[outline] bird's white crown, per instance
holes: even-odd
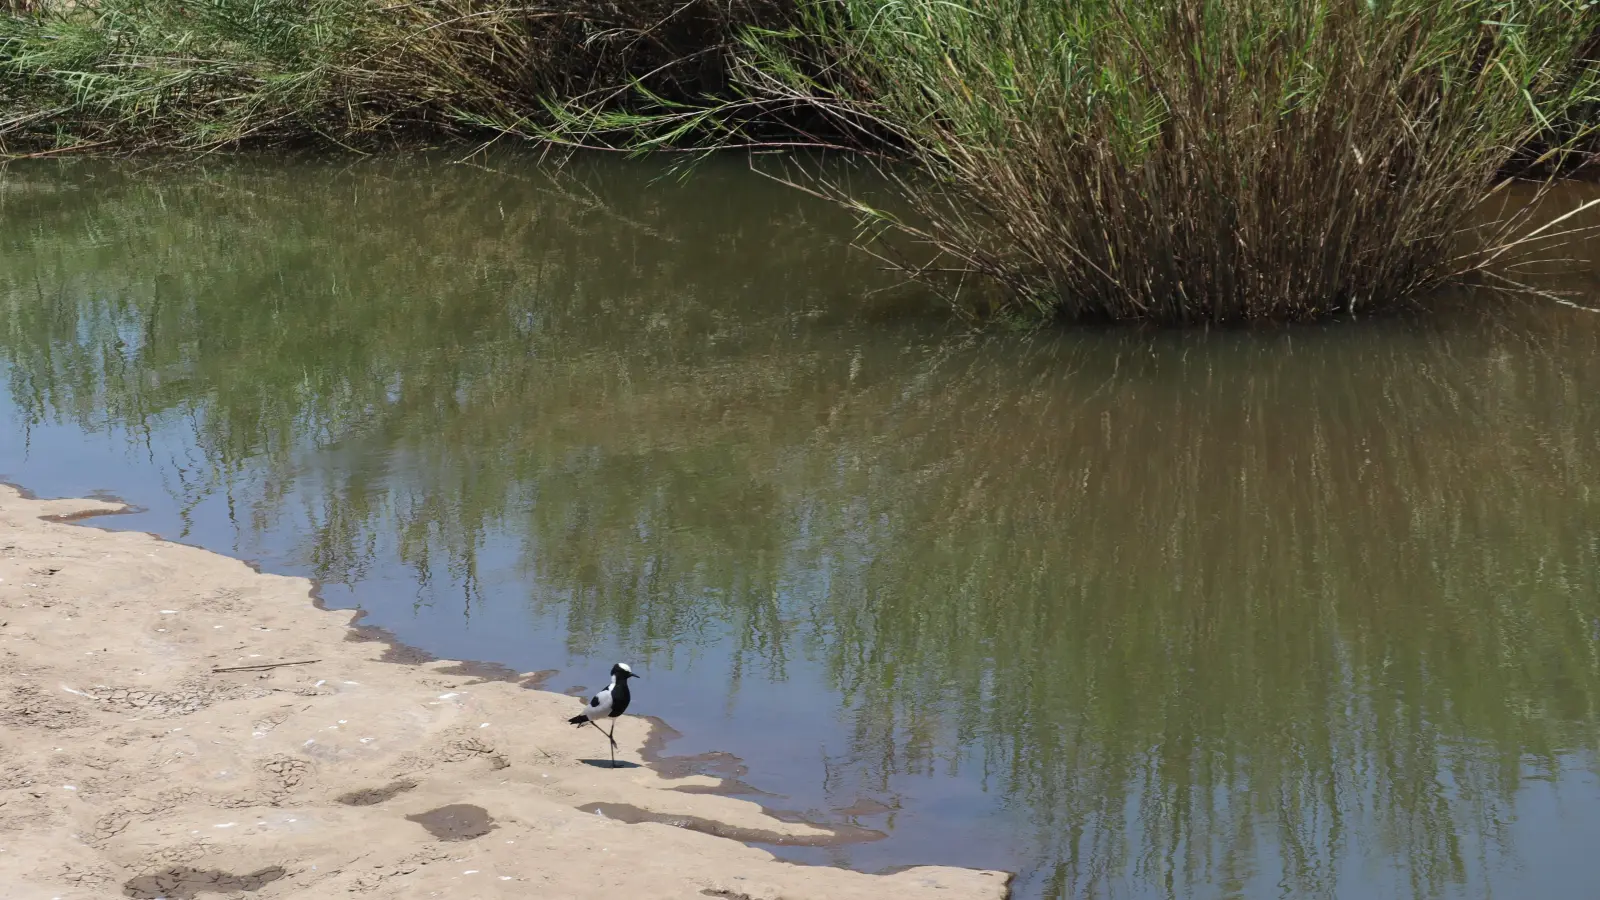
[[[623,671],[632,674],[631,668],[628,664],[624,663],[617,663],[617,667]]]

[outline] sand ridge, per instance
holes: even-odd
[[[117,503],[97,500],[37,500],[0,484],[0,881],[6,900],[166,897],[595,898],[743,898],[747,900],[1003,898],[1009,878],[1004,873],[929,866],[878,875],[787,863],[721,834],[819,843],[860,837],[772,817],[754,803],[709,792],[720,779],[639,765],[652,726],[634,718],[617,731],[624,769],[602,768],[604,743],[563,723],[579,701],[449,661],[395,664],[391,647],[349,627],[355,613],[314,609],[307,580],[259,573],[240,561],[136,532],[116,532],[70,524],[71,518],[119,511]]]

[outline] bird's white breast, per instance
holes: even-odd
[[[612,708],[612,691],[616,685],[614,680],[607,688],[600,691],[592,698],[585,710],[587,717],[592,720],[608,717]]]

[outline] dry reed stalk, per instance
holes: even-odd
[[[856,208],[876,234],[898,235],[933,249],[902,262],[908,273],[940,285],[967,306],[974,281],[998,288],[981,295],[1003,310],[1033,318],[1102,318],[1171,322],[1307,319],[1393,307],[1462,272],[1460,249],[1487,265],[1522,223],[1515,214],[1486,224],[1472,218],[1515,149],[1541,140],[1559,142],[1553,124],[1594,93],[1595,68],[1583,50],[1599,32],[1589,6],[1554,0],[1509,7],[1485,0],[1440,5],[1424,0],[1281,2],[1277,0],[1087,0],[1075,3],[1023,0],[815,0],[806,6],[804,38],[755,41],[743,79],[751,92],[805,97],[843,120],[865,121],[899,138],[915,166],[885,168],[907,213],[890,213],[819,177],[807,187]]]

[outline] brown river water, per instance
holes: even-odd
[[[839,212],[728,162],[677,181],[647,162],[598,162],[556,180],[513,158],[487,168],[413,159],[344,163],[241,160],[174,167],[74,163],[10,167],[0,185],[0,476],[50,496],[111,492],[146,510],[102,524],[155,532],[321,580],[330,606],[359,606],[405,641],[436,655],[558,671],[550,687],[590,684],[617,658],[645,673],[633,705],[682,731],[672,753],[730,752],[770,808],[887,833],[881,841],[777,850],[798,861],[878,869],[926,862],[1009,869],[1021,898],[1451,898],[1595,896],[1600,870],[1600,313],[1600,248],[1575,243],[1523,277],[1576,303],[1459,290],[1426,314],[1280,329],[1151,332],[1132,328],[974,334],[848,245],[853,227]]]

